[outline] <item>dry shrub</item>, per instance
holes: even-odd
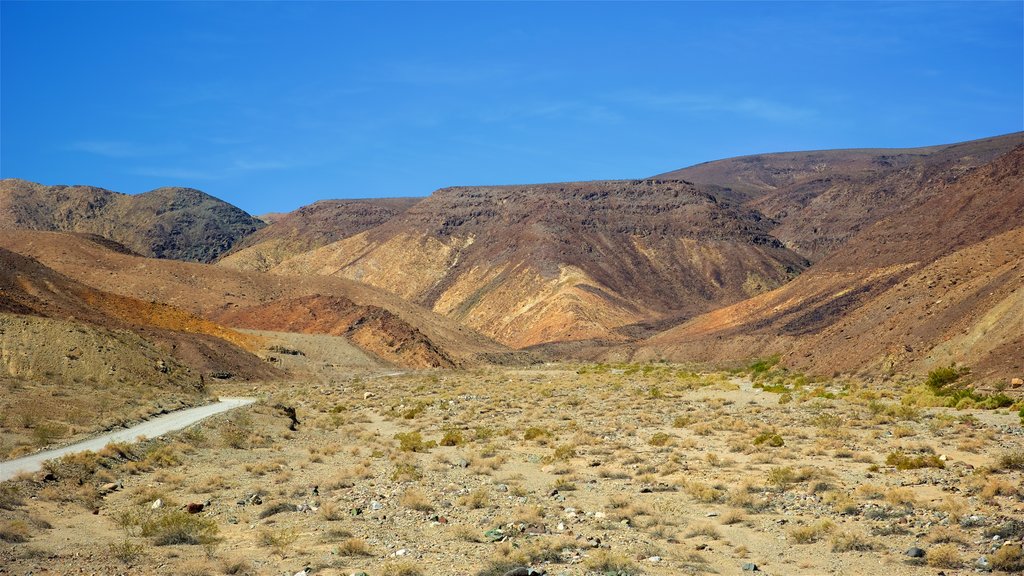
[[[994,569],[1010,573],[1020,572],[1024,571],[1024,556],[1021,545],[1017,544],[1007,544],[991,555],[989,559],[991,564]]]
[[[939,568],[947,568],[954,569],[963,566],[963,560],[958,547],[952,544],[943,544],[928,550],[926,557],[926,561],[929,566]]]
[[[789,539],[796,544],[808,544],[816,542],[833,530],[835,526],[831,521],[825,520],[820,520],[810,525],[795,527],[789,531]]]
[[[435,509],[424,493],[414,488],[410,488],[400,497],[400,505],[406,508],[422,512],[429,512]]]
[[[339,543],[336,550],[339,555],[344,556],[372,556],[372,550],[365,540],[359,538],[351,537]]]

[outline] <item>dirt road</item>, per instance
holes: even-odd
[[[72,453],[90,450],[97,451],[112,442],[134,442],[140,437],[153,438],[172,431],[179,430],[210,416],[253,403],[257,399],[249,398],[221,398],[218,403],[178,411],[162,415],[127,429],[111,432],[64,447],[45,451],[0,463],[0,481],[8,480],[20,473],[39,470],[43,462]]]

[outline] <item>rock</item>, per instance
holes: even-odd
[[[371,501],[370,506],[371,510],[378,511],[376,510],[380,510],[384,507],[383,506],[380,502],[376,501]]]
[[[975,563],[975,567],[979,570],[986,572],[992,571],[992,567],[989,561],[986,556],[982,556],[977,559]]]
[[[1010,384],[1011,387],[1015,388],[1019,387],[1024,386],[1024,379],[1017,377],[1011,379]]]
[[[503,576],[542,576],[546,574],[546,570],[536,570],[525,566],[521,566],[512,569],[504,573]]]
[[[158,509],[162,507],[163,505],[162,499],[158,498],[151,505],[151,509]]]
[[[745,571],[755,572],[759,571],[759,567],[755,564],[749,562],[742,565],[742,570]]]
[[[906,551],[906,556],[913,558],[923,558],[926,554],[925,550],[918,547],[912,547]]]

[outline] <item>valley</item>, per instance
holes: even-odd
[[[295,574],[415,576],[425,574],[504,576],[519,567],[555,574],[921,574],[1024,569],[1024,132],[968,142],[922,148],[791,152],[724,159],[640,179],[442,188],[423,198],[325,199],[291,212],[257,217],[192,188],[162,188],[134,196],[87,186],[49,186],[10,178],[0,185],[0,463],[227,397],[254,398],[253,402],[157,439],[112,443],[55,460],[0,483],[0,573]]]

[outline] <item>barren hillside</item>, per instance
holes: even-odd
[[[716,188],[699,188],[685,182],[646,180],[442,189],[380,226],[285,261],[271,270],[278,273],[340,276],[364,282],[429,307],[512,346],[521,347],[544,342],[591,339],[623,340],[630,326],[673,315],[691,315],[774,288],[802,271],[807,261],[784,248],[768,231],[773,225],[756,212],[737,205]]]
[[[212,318],[231,310],[250,308],[255,312],[273,303],[320,294],[344,297],[359,305],[387,310],[426,338],[449,358],[460,364],[484,361],[508,361],[518,357],[507,348],[450,320],[379,290],[349,280],[323,277],[291,277],[233,270],[211,265],[146,258],[119,253],[92,242],[68,234],[21,231],[0,232],[0,247],[36,258],[44,264],[93,288],[145,301],[160,302],[186,310],[205,318]],[[416,353],[410,353],[408,360],[412,366],[423,366]],[[381,338],[394,338],[383,332]],[[241,322],[240,326],[249,326],[250,322]]]
[[[16,179],[0,180],[0,229],[19,229],[92,233],[117,242],[142,255],[200,262],[212,261],[244,237],[264,226],[262,222],[233,206],[197,190],[186,188],[161,188],[137,195],[128,195],[88,186],[47,186]]]
[[[218,264],[242,270],[266,270],[293,256],[328,244],[380,225],[417,203],[421,198],[397,198],[395,199],[329,200],[319,201],[286,214],[274,216],[267,226],[241,240],[219,259]]]
[[[784,353],[788,365],[820,372],[883,372],[893,370],[925,370],[954,361],[975,367],[978,374],[1001,381],[1024,373],[1024,226],[1024,146],[991,162],[953,177],[933,180],[919,190],[920,201],[871,225],[790,284],[747,301],[706,314],[646,341],[640,356],[733,358],[762,353]]]
[[[663,174],[661,178],[681,178],[703,184],[713,184],[729,188],[746,200],[746,205],[779,222],[770,232],[788,247],[816,262],[839,248],[843,243],[874,222],[921,201],[921,194],[931,180],[938,178],[954,178],[968,170],[991,161],[1024,142],[1024,132],[950,145],[906,149],[866,149],[795,152],[755,155],[714,161]]]

